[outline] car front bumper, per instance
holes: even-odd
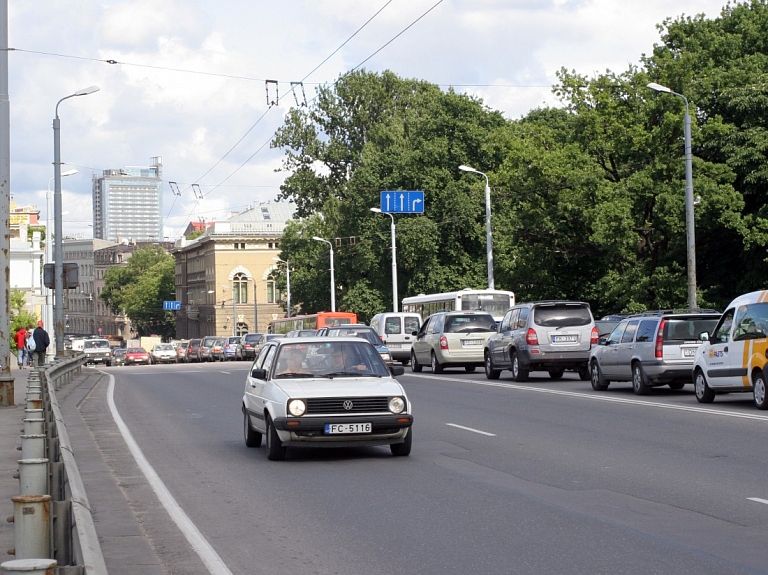
[[[367,416],[330,416],[326,417],[318,416],[303,418],[275,418],[274,425],[284,446],[299,446],[334,447],[386,445],[402,442],[413,422],[413,417],[407,413],[399,415]],[[328,435],[324,433],[326,424],[351,423],[371,423],[372,433]]]

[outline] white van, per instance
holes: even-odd
[[[752,392],[755,405],[759,409],[768,409],[768,387],[766,383],[768,364],[768,290],[753,292],[740,296],[731,302],[712,332],[698,335],[705,342],[697,349],[693,373],[696,399],[702,403],[711,403],[718,393]]]
[[[389,312],[375,315],[370,321],[370,325],[379,335],[388,349],[393,360],[399,361],[406,366],[410,360],[411,342],[416,339],[412,334],[420,329],[422,321],[421,317],[418,313],[404,312]]]

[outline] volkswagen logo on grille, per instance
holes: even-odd
[[[353,402],[350,400],[345,400],[343,403],[343,408],[348,411],[353,409]]]

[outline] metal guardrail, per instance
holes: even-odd
[[[21,446],[22,458],[19,462],[20,495],[12,497],[15,515],[8,520],[14,522],[14,560],[2,563],[0,567],[4,574],[24,573],[28,575],[108,575],[93,519],[92,514],[55,393],[79,374],[85,359],[81,353],[72,358],[62,359],[30,371],[28,378],[24,427]]]

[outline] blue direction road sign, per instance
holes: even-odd
[[[173,311],[177,311],[181,309],[181,302],[179,301],[164,301],[163,304],[163,308],[164,310]]]
[[[384,191],[380,192],[381,204],[381,211],[388,213],[424,213],[424,191],[408,191],[398,190],[396,191]]]

